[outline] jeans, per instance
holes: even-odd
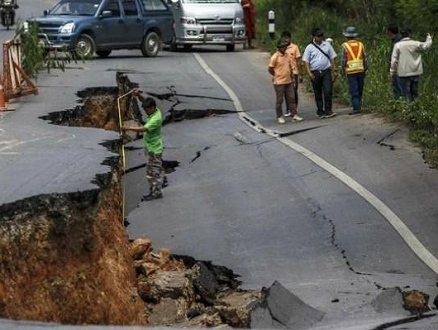
[[[331,114],[332,112],[332,104],[333,84],[331,72],[331,68],[324,70],[320,71],[318,70],[312,71],[314,78],[312,82],[312,86],[314,91],[314,95],[317,108],[317,113],[319,116]]]
[[[349,92],[351,96],[351,102],[353,109],[354,112],[359,112],[361,111],[362,101],[362,97],[364,85],[365,73],[355,73],[353,74],[348,74],[347,77],[349,89]]]
[[[409,101],[413,101],[414,99],[418,97],[418,90],[420,78],[420,76],[411,76],[409,77],[399,77],[400,84],[401,90],[401,96],[404,98]]]
[[[393,75],[392,78],[392,83],[393,95],[395,99],[402,97],[402,90],[400,84],[400,79],[398,75]]]

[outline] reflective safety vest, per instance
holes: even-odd
[[[343,43],[342,45],[344,49],[346,54],[346,58],[345,73],[348,74],[359,73],[365,71],[364,62],[364,55],[363,44],[359,41],[351,40]]]

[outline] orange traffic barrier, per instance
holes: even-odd
[[[9,109],[6,107],[5,100],[4,89],[3,82],[1,76],[0,77],[0,111],[5,111]]]
[[[1,88],[0,93],[0,107],[11,99],[32,94],[36,95],[38,92],[37,88],[24,71],[21,64],[21,46],[18,38],[13,40],[8,40],[3,42],[3,73],[1,74],[0,85]]]

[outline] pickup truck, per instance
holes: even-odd
[[[51,10],[45,10],[43,16],[30,19],[24,25],[25,29],[30,24],[37,24],[40,43],[47,51],[56,49],[71,52],[76,58],[85,58],[90,57],[95,53],[100,57],[108,57],[112,50],[125,49],[140,49],[144,57],[155,57],[161,48],[163,43],[171,43],[173,36],[173,16],[165,0],[60,0]]]

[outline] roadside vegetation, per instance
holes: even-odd
[[[80,60],[83,61],[91,59],[89,58],[76,58],[69,52],[63,49],[51,51],[47,51],[39,45],[40,40],[38,36],[38,27],[34,24],[28,24],[26,29],[23,22],[18,22],[16,32],[14,39],[19,39],[21,44],[22,61],[21,61],[23,69],[30,77],[37,78],[39,72],[43,70],[49,72],[53,69],[60,69],[61,71],[65,71],[67,65],[71,63],[76,63]]]
[[[389,23],[395,23],[401,27],[408,26],[412,31],[412,39],[425,41],[427,33],[431,33],[433,37],[438,36],[435,16],[438,11],[438,0],[425,1],[411,0],[367,0],[357,1],[353,0],[303,1],[281,0],[253,0],[256,6],[257,22],[257,40],[264,46],[274,52],[276,41],[283,30],[291,30],[293,42],[300,46],[301,53],[311,40],[310,31],[315,27],[319,27],[325,32],[325,36],[332,38],[335,50],[340,53],[341,45],[345,40],[341,32],[348,26],[354,26],[360,31],[359,39],[364,42],[368,55],[369,69],[365,83],[364,98],[364,111],[382,114],[393,120],[404,122],[409,126],[411,139],[423,149],[425,159],[431,167],[438,167],[438,91],[436,87],[438,76],[438,50],[435,38],[433,48],[423,53],[424,74],[421,79],[420,88],[420,97],[412,103],[393,99],[389,71],[389,55],[390,39],[386,30]],[[335,97],[338,102],[349,104],[349,99],[345,77],[340,77],[335,84]],[[275,10],[276,35],[272,40],[268,33],[268,10]]]

